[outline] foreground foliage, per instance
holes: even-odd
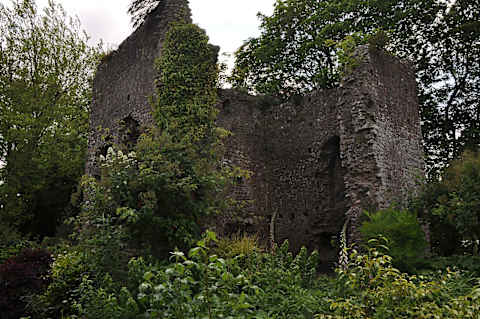
[[[459,271],[452,271],[448,269],[444,273],[425,275],[410,275],[401,272],[391,265],[391,257],[382,254],[374,249],[369,249],[367,253],[360,254],[353,250],[347,269],[338,270],[338,293],[335,299],[330,299],[330,309],[335,312],[338,316],[327,316],[319,315],[315,318],[455,318],[480,318],[480,284],[479,279],[473,279]]]
[[[35,318],[193,318],[405,318],[479,318],[480,308],[480,281],[470,273],[456,269],[449,269],[417,275],[403,273],[391,265],[391,258],[372,248],[361,254],[352,250],[345,268],[338,269],[334,277],[317,276],[318,256],[316,251],[309,255],[304,248],[295,256],[288,252],[287,242],[270,254],[256,249],[247,255],[228,252],[229,257],[215,254],[217,239],[214,233],[208,232],[187,255],[180,251],[171,252],[170,263],[166,265],[140,257],[132,258],[128,263],[128,275],[121,281],[113,280],[109,273],[94,271],[90,257],[74,251],[57,255],[51,269],[49,287],[33,301],[27,313]]]

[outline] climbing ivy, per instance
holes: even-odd
[[[212,151],[219,138],[227,132],[217,129],[214,122],[217,114],[215,106],[217,95],[218,68],[216,62],[217,51],[214,46],[208,44],[208,38],[204,31],[197,26],[192,24],[174,23],[166,35],[162,55],[155,64],[159,75],[157,82],[158,88],[156,100],[154,104],[154,115],[158,125],[163,132],[170,135],[176,142],[183,143],[194,151],[201,151],[205,153]]]
[[[227,186],[235,177],[244,172],[222,164],[222,139],[230,133],[215,125],[216,111],[218,71],[215,47],[209,45],[205,32],[196,25],[177,22],[171,25],[164,42],[162,54],[155,64],[157,74],[156,93],[151,99],[153,116],[157,123],[156,127],[145,131],[139,138],[134,150],[128,154],[114,148],[109,149],[106,155],[101,157],[101,179],[97,182],[90,180],[85,183],[85,192],[90,195],[92,205],[87,206],[77,222],[85,236],[78,241],[92,245],[109,246],[109,241],[100,236],[102,232],[115,233],[122,243],[156,256],[164,256],[174,247],[187,248],[197,240],[207,217],[228,208]],[[89,224],[92,231],[86,231],[82,225]],[[92,237],[93,233],[99,238],[92,243]]]

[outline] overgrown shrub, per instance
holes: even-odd
[[[338,319],[342,318],[375,319],[394,318],[398,319],[423,318],[436,318],[440,319],[455,318],[479,318],[480,310],[480,286],[473,286],[479,282],[466,283],[461,272],[448,270],[437,275],[425,276],[408,275],[391,266],[391,257],[383,254],[372,248],[363,255],[354,250],[350,256],[350,261],[346,269],[338,269],[337,289],[334,295],[330,300],[330,308],[332,312],[317,314],[315,318],[320,319]]]
[[[353,251],[345,268],[338,269],[336,278],[320,277],[316,273],[318,258],[316,251],[309,255],[304,247],[295,257],[288,250],[288,241],[275,249],[273,253],[265,253],[253,250],[247,255],[239,254],[225,259],[214,254],[219,242],[214,233],[208,232],[187,255],[177,250],[171,254],[171,264],[165,265],[149,262],[141,257],[130,259],[127,280],[120,285],[107,274],[100,278],[89,272],[81,255],[70,253],[71,266],[66,260],[67,255],[59,257],[52,273],[53,281],[45,296],[57,296],[49,301],[57,312],[43,313],[39,318],[62,317],[98,319],[105,318],[120,319],[149,317],[174,318],[300,318],[360,318],[364,319],[411,318],[474,318],[480,312],[480,281],[463,272],[450,270],[418,276],[403,273],[391,265],[392,258],[373,248],[368,248],[363,254]]]
[[[438,181],[429,183],[424,186],[420,194],[412,203],[412,208],[430,223],[431,234],[433,247],[438,254],[446,256],[467,251],[477,255],[480,236],[480,152],[467,151],[457,160],[452,162]]]
[[[428,222],[430,234],[430,243],[432,253],[439,256],[450,256],[461,251],[461,236],[454,226],[445,219],[432,213],[435,208],[436,208],[438,199],[448,197],[448,188],[440,182],[430,182],[422,185],[419,195],[411,200],[409,209],[416,212],[419,217]]]
[[[473,249],[472,252],[476,255],[478,255],[479,242],[480,238],[480,152],[465,151],[459,160],[454,161],[445,172],[444,177],[441,182],[448,190],[448,195],[437,198],[435,207],[432,212],[434,215],[438,216],[452,224],[461,235],[463,240],[471,241]]]
[[[216,246],[213,251],[213,252],[221,257],[226,258],[232,258],[238,256],[247,256],[256,252],[262,252],[264,249],[260,245],[257,235],[251,235],[244,233],[236,233],[238,234],[233,234],[229,237],[220,237],[216,242]]]
[[[59,318],[70,315],[75,314],[74,304],[81,296],[80,285],[84,277],[89,277],[92,275],[91,268],[94,265],[90,265],[84,255],[77,251],[71,249],[55,257],[50,272],[51,281],[44,293],[38,296],[33,302],[31,311],[39,318]]]
[[[404,271],[413,271],[415,267],[415,263],[419,261],[420,257],[425,255],[426,242],[424,233],[418,221],[416,214],[406,210],[401,210],[391,208],[382,210],[373,213],[365,212],[367,219],[361,225],[360,230],[365,246],[372,239],[376,239],[380,236],[385,237],[388,241],[389,250],[388,253],[392,256],[394,265]]]
[[[79,287],[82,292],[76,303],[77,315],[89,318],[130,318],[146,316],[177,319],[182,318],[310,318],[321,309],[326,309],[326,302],[319,302],[324,294],[323,290],[316,289],[316,267],[319,256],[315,253],[309,256],[304,248],[295,258],[288,251],[288,242],[279,247],[274,255],[253,251],[247,256],[236,256],[232,258],[222,258],[212,253],[211,249],[217,241],[215,234],[208,231],[187,256],[179,250],[171,254],[172,263],[167,266],[161,266],[146,262],[143,258],[135,258],[130,261],[129,285],[122,288],[117,288],[106,280],[101,288],[85,277]]]
[[[16,319],[25,314],[26,306],[33,294],[39,293],[45,288],[49,281],[48,272],[52,259],[51,255],[48,251],[39,249],[27,249],[22,251],[19,255],[10,258],[0,265],[0,319]]]

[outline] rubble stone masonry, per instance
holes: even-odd
[[[348,238],[355,239],[363,210],[373,210],[387,207],[393,203],[401,203],[415,187],[417,178],[423,174],[424,163],[415,77],[409,64],[381,51],[360,47],[356,53],[359,65],[343,78],[340,87],[329,90],[318,90],[283,104],[263,96],[254,96],[234,90],[219,90],[219,110],[218,125],[232,131],[233,135],[226,142],[225,160],[253,172],[250,180],[239,180],[231,193],[232,197],[246,202],[241,211],[220,216],[215,224],[218,232],[229,233],[243,231],[259,233],[263,237],[268,237],[272,216],[276,215],[273,232],[278,243],[288,238],[292,250],[296,251],[303,245],[310,249],[318,249],[322,260],[326,265],[335,261],[337,250],[335,243],[344,223],[348,221]],[[191,19],[186,0],[164,0],[142,25],[100,64],[94,83],[94,94],[90,124],[89,151],[86,172],[91,175],[97,175],[96,159],[109,145],[121,143],[138,136],[138,127],[154,125],[148,100],[154,93],[154,59],[160,55],[168,23],[182,16]]]

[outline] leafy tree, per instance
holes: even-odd
[[[146,16],[156,8],[162,0],[131,0],[127,13],[131,15],[131,19],[132,23],[135,28],[139,26],[145,20]]]
[[[436,199],[433,214],[439,216],[453,225],[461,235],[464,240],[470,241],[474,248],[473,253],[478,256],[478,251],[480,236],[480,153],[467,151],[447,169],[440,183],[447,189],[448,193]]]
[[[450,160],[460,154],[465,146],[478,145],[480,62],[478,58],[480,51],[480,26],[477,18],[480,14],[479,0],[457,0],[450,9],[446,2],[433,0],[376,0],[372,1],[350,0],[276,0],[273,16],[260,15],[262,34],[257,38],[248,39],[235,55],[237,59],[232,79],[234,85],[246,87],[257,93],[281,95],[285,98],[310,91],[316,88],[329,88],[339,84],[339,64],[338,53],[341,49],[340,43],[349,36],[355,35],[358,44],[377,41],[376,35],[386,32],[390,40],[385,47],[402,58],[407,58],[412,61],[416,72],[420,95],[421,113],[426,154],[431,177]]]
[[[416,68],[420,97],[422,125],[428,164],[432,178],[450,161],[460,156],[465,149],[474,149],[480,146],[480,58],[480,23],[477,19],[480,15],[480,0],[456,0],[450,10],[442,8],[434,24],[430,25],[422,25],[422,31],[420,40],[416,47],[412,47],[407,43],[402,51],[409,51],[408,57],[413,61]]]
[[[98,50],[91,48],[87,45],[87,36],[80,31],[79,21],[68,18],[60,5],[50,2],[43,12],[39,12],[34,0],[14,0],[9,7],[0,3],[0,152],[3,164],[0,170],[2,183],[0,187],[0,221],[2,225],[6,224],[42,235],[52,235],[55,230],[55,223],[69,201],[70,194],[83,171],[87,137],[88,109],[91,98],[91,82],[97,62]]]
[[[340,49],[335,45],[344,40],[347,36],[356,34],[359,42],[366,42],[368,35],[376,34],[378,30],[393,31],[395,27],[403,34],[413,32],[409,24],[421,15],[425,23],[435,21],[437,11],[434,0],[391,0],[386,1],[334,0],[315,1],[311,0],[276,0],[273,16],[268,17],[260,14],[262,34],[257,38],[248,39],[236,54],[237,60],[233,76],[234,84],[247,86],[257,92],[280,95],[286,98],[292,95],[307,92],[315,88],[328,88],[338,85],[339,76],[337,51]],[[422,1],[422,5],[417,4]]]

